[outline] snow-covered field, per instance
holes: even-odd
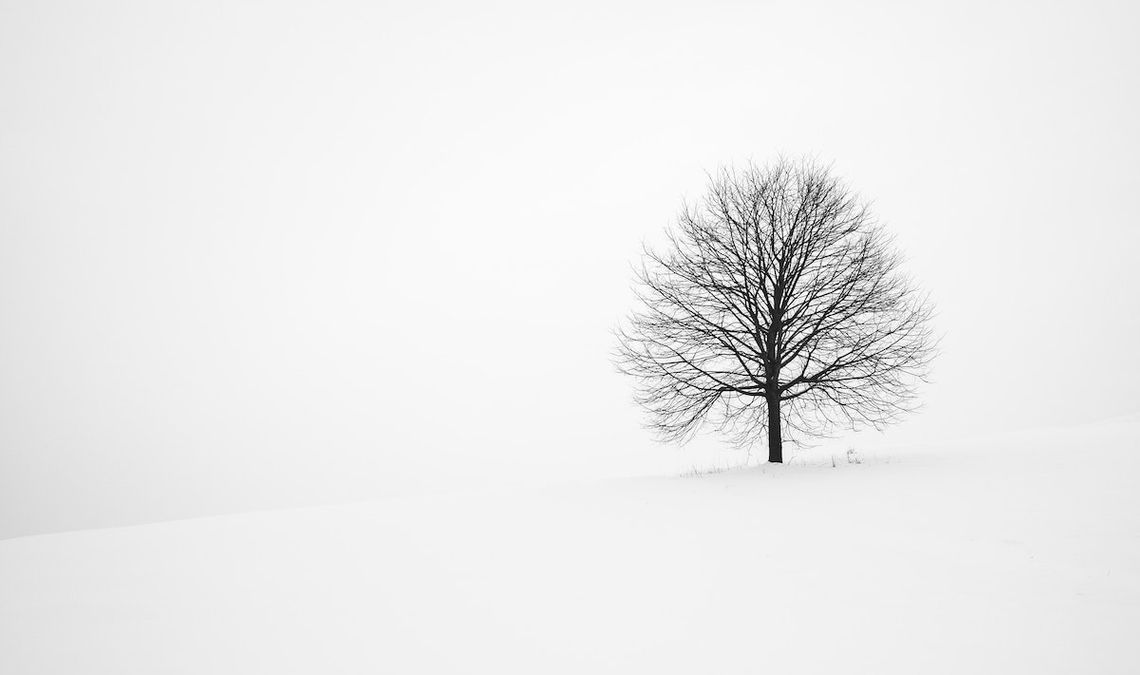
[[[1088,426],[862,453],[858,465],[828,451],[804,452],[791,464],[684,477],[644,478],[395,498],[355,505],[268,512],[21,538],[0,542],[0,672],[14,674],[569,672],[788,673],[1140,673],[1140,420],[1129,418]]]

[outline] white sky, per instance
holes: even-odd
[[[1134,345],[1140,332],[1137,211],[1140,144],[1140,14],[1135,3],[897,3],[581,4],[539,7],[532,3],[288,3],[2,2],[0,16],[0,536],[373,496],[447,483],[656,471],[702,461],[719,446],[709,438],[679,452],[655,446],[641,429],[628,384],[610,366],[611,327],[631,306],[629,265],[720,163],[807,153],[834,164],[898,236],[912,273],[934,294],[944,339],[924,412],[886,434],[891,442],[922,442],[1024,427],[1076,423],[1140,410]]]

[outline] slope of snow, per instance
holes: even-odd
[[[825,451],[803,453],[792,464],[686,477],[627,479],[536,488],[400,498],[348,506],[260,513],[0,541],[0,673],[246,673],[611,672],[1140,673],[1135,634],[1140,624],[1140,422],[1134,418],[1081,427],[862,454],[859,465]]]

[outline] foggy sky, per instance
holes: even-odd
[[[1093,420],[1140,411],[1134,344],[1140,331],[1137,214],[1140,174],[1138,11],[1132,3],[823,3],[581,4],[539,7],[534,3],[174,3],[0,2],[0,536],[362,498],[453,485],[667,471],[725,455],[714,437],[679,450],[654,445],[610,360],[613,327],[632,306],[630,265],[722,163],[805,155],[833,164],[896,236],[910,272],[933,296],[942,343],[922,412],[878,439],[902,444]]]

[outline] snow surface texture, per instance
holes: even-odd
[[[646,478],[401,498],[355,505],[267,512],[0,541],[0,673],[240,673],[615,672],[1140,673],[1135,634],[1140,624],[1140,452],[1140,421],[1133,417],[1095,425],[880,452],[804,452],[791,464],[674,478]]]

